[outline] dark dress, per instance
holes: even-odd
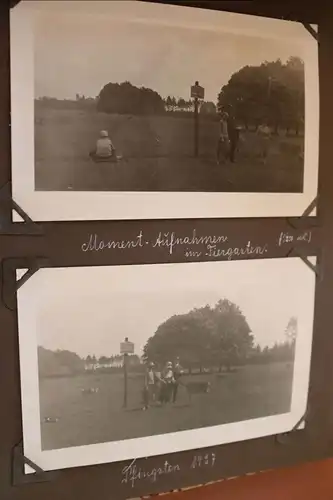
[[[227,123],[228,127],[228,134],[230,143],[229,156],[230,161],[233,162],[235,161],[235,154],[237,147],[239,139],[239,130],[236,126],[235,120],[231,115],[228,119]]]
[[[175,404],[176,400],[178,391],[179,382],[182,374],[182,372],[181,368],[176,366],[174,369],[174,375],[173,394],[173,401]]]

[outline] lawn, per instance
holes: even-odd
[[[199,134],[200,155],[195,159],[193,142],[194,132],[193,120],[191,117],[112,115],[90,111],[41,109],[36,106],[35,117],[35,184],[37,190],[118,191],[169,191],[244,192],[303,192],[303,165],[302,154],[304,137],[276,136],[272,141],[270,155],[265,165],[260,158],[260,138],[253,132],[244,132],[235,164],[217,165],[216,152],[219,130],[218,123],[211,120],[201,119]],[[89,157],[89,152],[94,148],[100,129],[107,129],[118,152],[123,158],[118,164],[104,163],[94,164]]]
[[[103,374],[85,375],[69,378],[40,379],[41,432],[43,449],[53,449],[99,443],[178,431],[246,420],[266,416],[286,413],[290,410],[293,372],[292,367],[284,362],[267,365],[242,367],[231,373],[184,376],[184,380],[206,380],[211,382],[211,393],[193,395],[191,404],[184,388],[180,387],[177,402],[162,408],[158,406],[151,407],[146,411],[142,411],[141,395],[143,384],[142,375],[131,375],[128,385],[128,407],[123,409],[123,379],[121,374]],[[88,394],[81,391],[85,388],[99,388],[98,392]],[[46,417],[52,421],[45,422]]]

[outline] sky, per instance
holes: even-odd
[[[36,18],[34,30],[35,90],[36,97],[75,98],[76,93],[95,98],[106,83],[128,81],[137,86],[144,86],[154,89],[164,97],[171,95],[188,99],[191,85],[197,80],[205,89],[205,99],[216,102],[217,94],[235,71],[246,65],[256,65],[279,58],[284,61],[291,55],[302,56],[300,45],[294,44],[288,40],[239,35],[206,28],[194,29],[188,21],[182,26],[172,6],[164,6],[163,19],[156,23],[146,20],[139,20],[134,7],[130,6],[141,2],[116,1],[104,2],[102,8],[93,10],[88,8],[91,2],[86,2],[87,7],[82,6],[82,2],[77,1],[75,7],[56,9],[47,7],[54,2],[41,2],[45,6]],[[146,9],[148,19],[152,4],[140,5],[141,14]],[[221,14],[208,11],[212,21]],[[189,14],[193,9],[185,8],[185,13]],[[63,6],[66,2],[57,2]]]
[[[284,331],[290,318],[294,316],[298,317],[312,286],[312,273],[299,258],[172,264],[42,269],[28,281],[34,288],[27,290],[30,296],[34,295],[38,304],[37,327],[37,343],[48,349],[64,349],[73,351],[83,357],[94,354],[98,356],[119,354],[120,343],[127,337],[135,344],[135,351],[139,356],[148,338],[154,334],[158,326],[172,315],[186,313],[195,307],[214,305],[220,299],[227,298],[239,306],[246,318],[257,343],[262,346],[285,340]]]

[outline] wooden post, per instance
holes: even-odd
[[[191,97],[194,102],[194,156],[197,157],[199,156],[199,99],[204,99],[204,88],[200,86],[198,81],[195,81],[195,84],[191,86]]]
[[[124,385],[123,404],[123,408],[127,408],[128,390],[128,355],[130,354],[134,354],[134,343],[130,342],[128,338],[129,337],[126,337],[123,342],[120,343],[120,354],[123,354],[123,363]]]
[[[199,126],[198,107],[198,97],[195,97],[194,100],[194,156],[198,158],[199,152],[199,144],[198,146],[199,138]]]
[[[127,401],[128,383],[127,362],[128,353],[127,355],[127,353],[124,353],[123,367],[124,373],[124,394],[123,407],[126,408],[127,408]]]

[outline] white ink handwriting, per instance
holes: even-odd
[[[153,248],[160,248],[166,247],[170,255],[172,255],[174,251],[175,247],[187,245],[187,246],[200,245],[215,245],[227,242],[228,239],[227,236],[221,235],[215,235],[197,236],[195,228],[192,232],[191,236],[177,237],[175,232],[165,232],[167,233],[160,232],[155,240],[152,245]]]
[[[128,249],[132,248],[143,247],[144,245],[143,238],[143,234],[141,230],[138,235],[134,239],[130,240],[113,240],[105,241],[99,239],[97,234],[90,234],[88,241],[86,243],[82,244],[81,248],[83,252],[92,251],[99,251],[107,249]]]
[[[191,464],[191,468],[196,468],[200,467],[207,466],[213,467],[215,465],[216,457],[215,453],[207,453],[204,455],[196,455],[194,456]]]
[[[155,467],[149,470],[146,470],[141,467],[138,467],[135,458],[129,465],[123,468],[122,473],[122,483],[129,483],[133,488],[136,482],[142,480],[146,479],[152,482],[156,482],[160,476],[174,473],[180,471],[180,466],[177,464],[173,465],[166,460],[161,467]]]
[[[278,242],[279,246],[282,246],[284,244],[292,243],[294,239],[295,238],[291,235],[287,233],[283,232],[281,232],[279,236]]]
[[[227,260],[231,260],[233,257],[246,256],[257,255],[261,255],[265,254],[268,250],[268,245],[261,246],[257,245],[253,246],[249,240],[244,247],[232,247],[223,249],[219,249],[216,245],[208,245],[207,248],[206,256],[216,258],[223,257],[227,257]]]

